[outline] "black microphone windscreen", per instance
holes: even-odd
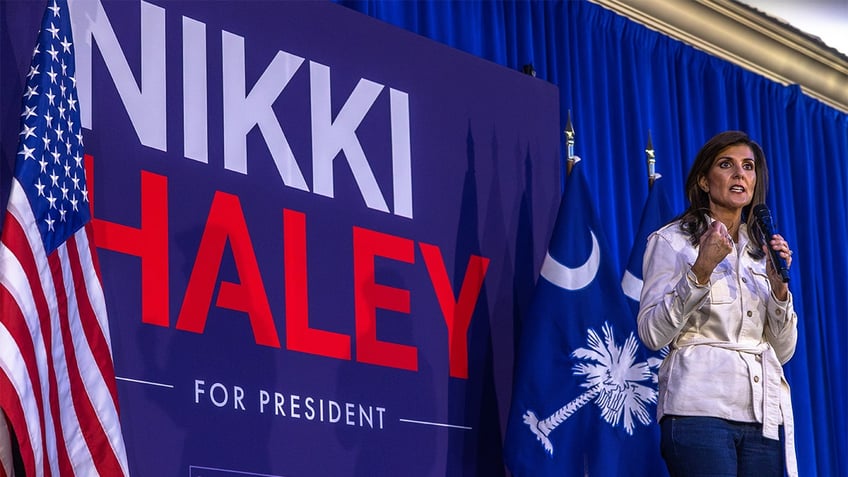
[[[754,207],[752,212],[756,216],[758,224],[764,236],[767,245],[775,233],[773,226],[771,213],[765,204],[759,204]],[[783,282],[789,282],[788,267],[786,262],[777,251],[769,247],[769,251],[775,268],[778,272]]]
[[[768,208],[765,204],[759,204],[753,207],[753,211],[754,215],[762,220],[766,218],[770,218],[771,214]]]

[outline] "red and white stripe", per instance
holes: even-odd
[[[0,241],[0,403],[18,440],[27,476],[129,476],[125,449],[118,416],[118,403],[104,295],[99,278],[95,251],[91,240],[91,223],[87,224],[50,255],[46,255],[30,206],[19,183],[13,181]],[[0,468],[8,474],[12,463],[4,460]]]

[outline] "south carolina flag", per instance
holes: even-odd
[[[658,451],[648,426],[655,426],[656,392],[643,347],[637,338],[633,316],[620,287],[620,275],[615,269],[581,166],[577,162],[568,178],[549,248],[540,273],[532,307],[522,326],[505,445],[505,462],[515,476],[656,476],[664,472],[656,458]]]
[[[668,195],[667,182],[661,180],[657,177],[651,187],[644,205],[635,239],[621,283],[622,288],[632,311],[631,319],[635,324],[638,312],[643,281],[642,266],[648,236],[673,219],[674,214],[670,199]],[[653,374],[652,381],[652,386],[656,389],[658,381],[657,374],[663,360],[669,351],[666,347],[655,353],[645,349],[648,356],[647,361]],[[654,449],[659,449],[660,441],[660,430],[658,425],[652,425],[646,438],[651,440],[654,444]],[[658,452],[653,453],[656,463],[657,477],[668,475]]]

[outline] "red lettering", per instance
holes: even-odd
[[[351,360],[351,351],[350,336],[309,327],[308,319],[307,252],[305,214],[285,209],[283,213],[284,243],[286,319],[286,345],[287,349],[347,360]]]
[[[393,259],[408,263],[414,263],[414,243],[410,240],[353,226],[353,253],[355,298],[354,299],[357,352],[357,361],[384,366],[416,371],[418,370],[417,347],[377,340],[376,308],[380,308],[404,313],[410,313],[410,294],[407,290],[376,284],[375,279],[374,257],[379,256]]]
[[[439,248],[433,245],[423,243],[419,243],[426,267],[438,299],[448,329],[450,377],[468,379],[468,357],[467,332],[489,263],[489,258],[472,255],[469,260],[459,295],[459,299],[455,301],[452,287]]]
[[[239,197],[219,191],[214,195],[176,325],[177,329],[199,333],[204,332],[226,245],[230,245],[240,283],[221,280],[215,306],[247,313],[256,344],[279,348],[280,342]],[[418,348],[411,345],[378,340],[377,335],[377,309],[407,314],[411,312],[410,291],[376,283],[375,258],[380,257],[411,264],[415,262],[415,241],[354,226],[352,234],[356,360],[365,363],[414,371],[418,371]],[[141,262],[142,323],[169,327],[169,261],[168,178],[146,171],[140,171],[140,228],[96,218],[92,219],[95,245],[99,248],[139,257]],[[310,327],[309,320],[306,215],[301,212],[283,209],[283,247],[286,325],[286,349],[350,361],[352,353],[351,337],[345,334]],[[418,243],[447,327],[450,377],[468,379],[468,331],[489,263],[488,258],[471,254],[459,292],[456,298],[439,246]],[[94,210],[94,176],[93,157],[86,155],[86,167],[92,214]]]
[[[140,219],[141,227],[136,228],[100,219],[93,218],[94,242],[97,247],[139,257],[141,261],[141,295],[142,299],[141,314],[142,322],[158,326],[169,327],[168,206],[167,177],[141,170],[141,196]],[[94,177],[93,156],[85,155],[87,185],[89,190],[91,211],[94,218]]]
[[[204,329],[225,246],[228,240],[231,246],[240,284],[225,281],[221,282],[216,305],[223,308],[246,312],[249,317],[255,340],[257,344],[279,348],[280,344],[265,290],[240,202],[237,196],[218,191],[214,196],[193,269],[190,276],[184,300],[177,321],[177,329],[201,333]]]

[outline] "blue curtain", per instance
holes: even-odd
[[[786,367],[794,402],[797,450],[801,476],[847,476],[848,422],[846,397],[848,320],[848,289],[845,278],[848,270],[846,211],[848,200],[848,115],[803,94],[798,86],[783,86],[660,34],[594,4],[583,1],[432,1],[407,2],[377,1],[338,1],[350,8],[516,70],[532,63],[539,79],[558,85],[563,129],[569,110],[577,133],[575,152],[585,160],[583,166],[613,249],[623,271],[648,189],[644,150],[649,129],[656,149],[657,167],[672,194],[676,211],[684,208],[683,180],[699,146],[715,133],[727,129],[744,129],[764,147],[770,167],[770,204],[778,231],[787,237],[795,252],[791,274],[793,291],[800,320],[799,348]]]

